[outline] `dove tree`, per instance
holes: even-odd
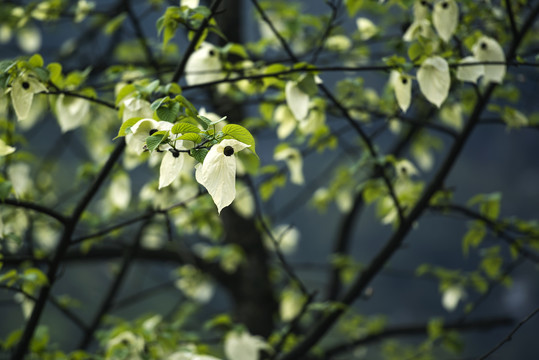
[[[536,333],[525,329],[536,319],[537,267],[539,260],[537,141],[539,110],[536,105],[539,2],[522,0],[344,0],[306,1],[262,0],[33,1],[11,0],[0,3],[0,353],[2,359],[103,359],[232,360],[489,358],[529,358],[535,348]]]

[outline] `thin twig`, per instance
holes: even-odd
[[[532,319],[538,312],[539,314],[539,307],[538,307],[519,323],[506,337],[493,348],[485,354],[477,359],[478,360],[482,360],[486,359],[491,355],[497,351],[499,349],[506,343],[512,340],[513,335],[526,323]]]
[[[21,200],[13,199],[0,199],[0,203],[17,207],[24,208],[35,211],[53,218],[63,224],[67,223],[68,218],[61,214],[47,207],[34,203]]]

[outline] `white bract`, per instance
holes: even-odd
[[[360,39],[363,40],[367,40],[373,37],[378,32],[378,28],[376,26],[370,19],[361,17],[356,20],[356,25],[358,29],[360,35]]]
[[[17,31],[16,36],[17,44],[24,52],[29,54],[37,52],[41,46],[42,41],[41,32],[36,26],[32,25],[27,25]]]
[[[429,3],[431,3],[431,0],[417,0],[414,2],[413,9],[414,21],[426,19],[428,17],[429,13]]]
[[[12,83],[11,97],[14,110],[19,120],[23,120],[27,118],[31,107],[34,95],[35,94],[43,92],[47,92],[47,89],[34,75],[27,73],[17,77]]]
[[[4,156],[8,155],[12,153],[16,150],[14,147],[7,145],[4,141],[0,139],[0,156]]]
[[[412,82],[410,77],[397,71],[393,70],[390,76],[391,84],[393,87],[398,104],[402,111],[406,112],[409,107],[411,102],[412,86]]]
[[[60,94],[56,101],[56,109],[57,117],[62,133],[72,130],[82,125],[89,113],[90,107],[90,102],[84,99]]]
[[[197,181],[207,189],[220,213],[223,208],[231,204],[235,197],[236,193],[235,185],[236,165],[236,159],[234,154],[250,146],[234,139],[226,139],[211,147],[202,164],[197,165],[195,176]]]
[[[227,334],[224,346],[225,354],[229,360],[259,360],[259,350],[270,349],[270,346],[259,336],[254,336],[247,332],[238,333],[237,331],[232,331]]]
[[[185,67],[186,75],[186,81],[188,85],[195,85],[219,80],[223,79],[224,75],[222,72],[222,65],[219,56],[218,50],[214,45],[207,43],[202,43],[198,49],[192,53],[187,62]]]
[[[438,56],[434,56],[426,59],[422,64],[417,73],[417,77],[420,89],[422,93],[427,99],[430,102],[438,107],[444,102],[448,95],[450,87],[450,78],[449,67],[445,59]]]
[[[285,93],[286,101],[292,113],[297,120],[302,120],[306,118],[308,114],[309,110],[309,101],[310,103],[309,95],[301,90],[298,85],[296,81],[288,81],[285,87]]]
[[[300,185],[304,184],[304,180],[302,168],[303,163],[302,158],[300,153],[297,149],[289,147],[284,147],[286,148],[278,149],[274,156],[274,160],[279,161],[285,161],[289,170],[291,182],[295,184]]]
[[[181,6],[186,6],[190,8],[195,8],[199,6],[199,0],[181,0]]]
[[[443,0],[437,2],[434,7],[432,18],[433,20],[433,24],[440,37],[444,42],[448,42],[453,35],[456,29],[458,24],[458,20],[459,12],[457,4],[454,0]]]
[[[479,62],[474,56],[469,56],[464,58],[458,63],[463,65],[459,66],[456,75],[459,80],[468,82],[477,83],[478,78],[484,75],[485,69],[482,64],[474,64]],[[469,64],[473,64],[475,65],[467,65]]]
[[[181,171],[183,167],[185,160],[185,154],[180,152],[181,153],[174,153],[170,151],[167,151],[164,156],[161,163],[160,167],[159,188],[160,189],[169,185],[177,178]],[[183,141],[177,141],[175,147],[179,150],[184,150],[187,148],[183,145]]]
[[[406,31],[403,36],[403,40],[408,42],[412,41],[420,36],[424,38],[431,39],[435,37],[435,34],[429,21],[425,19],[417,20],[412,23]]]
[[[121,172],[114,177],[109,188],[107,192],[107,198],[110,202],[113,207],[115,208],[124,210],[128,207],[131,199],[131,184],[130,177],[125,172]]]
[[[475,44],[472,49],[475,58],[481,62],[496,62],[505,63],[506,59],[503,50],[496,40],[485,36],[482,36]],[[484,65],[484,75],[483,80],[487,83],[491,82],[496,83],[502,83],[504,77],[506,72],[506,66],[503,64],[498,64],[494,65]]]
[[[144,152],[144,148],[146,143],[146,139],[152,134],[149,133],[154,131],[152,130],[161,131],[168,131],[172,129],[173,124],[169,122],[161,121],[157,121],[153,119],[141,119],[130,128],[130,130],[133,136],[129,137],[126,137],[126,144],[130,147],[140,155]]]
[[[282,321],[290,321],[294,319],[300,312],[302,308],[303,304],[305,300],[304,296],[299,292],[293,288],[287,288],[282,292],[279,310],[279,313]]]
[[[219,360],[221,359],[208,355],[202,355],[196,354],[190,351],[179,351],[171,354],[166,357],[166,360]]]
[[[455,285],[450,287],[443,292],[442,301],[442,305],[447,311],[451,311],[455,310],[460,300],[464,299],[466,296],[466,292],[461,286]]]
[[[290,135],[293,132],[297,125],[297,121],[291,111],[289,107],[285,105],[280,105],[275,109],[274,116],[274,120],[279,124],[277,130],[277,135],[280,140],[284,139]]]
[[[138,98],[134,97],[130,97],[123,101],[124,109],[123,108],[122,123],[129,119],[134,117],[145,118],[152,118],[153,113],[150,107],[152,105],[148,101]]]

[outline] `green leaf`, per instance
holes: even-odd
[[[433,318],[428,322],[427,329],[427,333],[429,337],[430,340],[435,340],[443,335],[444,330],[443,329],[443,319],[441,318]]]
[[[25,281],[29,281],[30,282],[34,285],[41,286],[47,285],[48,283],[48,279],[46,275],[39,269],[35,268],[29,268],[24,271],[22,275]]]
[[[227,116],[225,116],[215,121],[211,122],[210,126],[211,125],[215,125],[221,122],[226,120],[227,118]]]
[[[110,35],[117,31],[120,28],[127,16],[127,14],[125,13],[121,13],[121,14],[117,16],[108,22],[105,26],[103,30],[105,34]]]
[[[203,162],[206,156],[209,151],[207,148],[202,148],[200,149],[191,149],[190,151],[190,155],[194,158],[200,163],[204,163]]]
[[[43,67],[44,63],[43,58],[38,54],[34,54],[28,61],[29,65],[33,67]]]
[[[163,102],[170,100],[171,99],[167,96],[156,100],[150,105],[150,109],[153,111],[155,111],[160,107]]]
[[[477,221],[473,221],[471,227],[464,236],[462,241],[463,253],[467,256],[469,252],[470,246],[475,248],[479,246],[483,239],[486,234],[486,228],[483,222]]]
[[[234,43],[229,43],[223,47],[222,51],[226,54],[233,54],[241,57],[247,60],[248,56],[248,55],[245,49],[242,45]]]
[[[250,145],[250,150],[256,155],[255,142],[254,138],[251,134],[247,129],[239,125],[235,124],[228,124],[223,127],[222,132],[225,138],[232,138],[245,144]]]
[[[196,118],[196,117],[198,113],[196,109],[191,102],[181,95],[177,95],[174,99],[187,109],[186,110],[187,115],[192,116],[190,117]]]
[[[177,123],[172,127],[171,132],[173,134],[177,134],[196,133],[200,133],[201,131],[198,127],[190,123],[182,122],[178,122],[180,123]]]
[[[364,4],[364,0],[345,0],[345,4],[349,15],[351,17],[355,16],[356,13],[362,8]]]
[[[149,151],[152,151],[158,148],[159,145],[166,139],[167,135],[168,134],[159,134],[159,132],[155,134],[146,138],[146,144]]]
[[[173,123],[175,122],[179,114],[180,110],[180,104],[176,102],[175,102],[170,105],[166,106],[160,106],[156,111],[157,116],[162,120],[165,121]]]
[[[113,140],[119,137],[121,137],[127,135],[127,129],[131,127],[135,124],[140,120],[143,118],[139,117],[134,117],[136,118],[131,118],[125,121],[120,128],[118,134]]]
[[[22,335],[23,331],[22,329],[18,329],[20,330],[16,330],[9,334],[9,335],[5,341],[4,340],[3,345],[2,347],[7,350],[13,348],[19,341]]]
[[[61,79],[62,75],[62,68],[61,64],[57,63],[51,63],[47,65],[47,68],[49,72],[49,78],[51,82],[58,85],[58,84]]]
[[[316,95],[318,91],[318,87],[315,81],[314,75],[310,74],[307,74],[299,80],[298,81],[298,86],[302,91],[310,96],[312,96]]]
[[[11,192],[12,188],[12,183],[8,180],[6,180],[1,177],[0,178],[0,200],[4,200],[8,197]]]
[[[8,283],[8,285],[18,278],[18,274],[16,270],[15,269],[11,269],[11,270],[4,274],[0,275],[0,283],[4,282],[4,281]]]
[[[201,136],[195,133],[191,132],[189,133],[187,133],[177,138],[176,140],[182,140],[191,141],[195,143],[196,144],[201,142],[202,140]]]
[[[115,105],[117,105],[128,95],[137,90],[133,84],[130,84],[123,86],[117,95]]]

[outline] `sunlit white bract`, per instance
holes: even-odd
[[[391,81],[399,107],[400,107],[403,112],[406,112],[409,107],[411,102],[412,86],[412,82],[411,78],[407,76],[396,71],[392,71],[391,76]]]
[[[475,58],[481,62],[498,62],[505,63],[505,55],[503,50],[497,41],[483,35],[475,44],[472,49]],[[502,83],[504,77],[506,72],[506,66],[503,64],[497,64],[495,65],[484,65],[484,78],[485,83],[493,82],[494,83]]]
[[[417,76],[420,89],[422,93],[427,99],[430,102],[438,107],[444,102],[448,95],[450,87],[450,76],[448,63],[442,58],[438,56],[433,56],[425,60],[418,71]]]
[[[153,119],[141,119],[130,128],[131,132],[133,136],[125,138],[127,145],[140,155],[144,151],[144,147],[146,140],[150,135],[150,130],[164,131],[168,131],[172,129],[173,124],[168,122],[162,121],[157,121]]]
[[[285,87],[285,93],[286,101],[292,113],[297,120],[302,120],[306,118],[308,114],[309,108],[309,101],[310,103],[309,95],[301,90],[298,85],[295,81],[288,81]]]
[[[251,146],[233,139],[226,139],[212,147],[206,156],[202,164],[197,166],[195,174],[196,180],[207,189],[220,213],[222,209],[232,203],[236,194],[235,184],[236,168],[236,159],[234,154],[227,156],[224,152],[225,148],[231,147],[235,153]]]
[[[216,47],[209,43],[202,43],[198,49],[192,53],[187,62],[185,67],[186,75],[186,81],[188,85],[196,85],[223,79],[222,66],[218,51]]]
[[[448,42],[453,35],[457,27],[458,23],[458,19],[459,13],[457,3],[453,0],[443,0],[437,2],[434,6],[433,14],[432,16],[433,24],[438,34],[443,41]]]
[[[15,150],[15,148],[6,144],[3,140],[0,139],[0,156],[3,156],[8,155],[14,152]]]
[[[90,106],[90,102],[84,99],[61,94],[58,97],[56,103],[56,110],[58,122],[63,133],[75,129],[81,125],[89,114]]]
[[[259,360],[259,351],[263,349],[269,349],[269,345],[259,336],[254,336],[246,332],[239,333],[235,331],[231,331],[226,337],[224,347],[226,357],[231,360]]]
[[[459,80],[468,82],[477,83],[478,78],[484,75],[485,70],[483,64],[474,64],[479,62],[479,60],[472,56],[469,56],[462,59],[459,63],[463,65],[458,67],[456,76]],[[473,64],[475,65],[467,65],[469,64]]]
[[[27,73],[25,73],[14,80],[12,84],[11,93],[12,104],[19,120],[23,120],[27,118],[33,100],[34,94],[42,92],[47,92],[47,88],[35,77]]]

